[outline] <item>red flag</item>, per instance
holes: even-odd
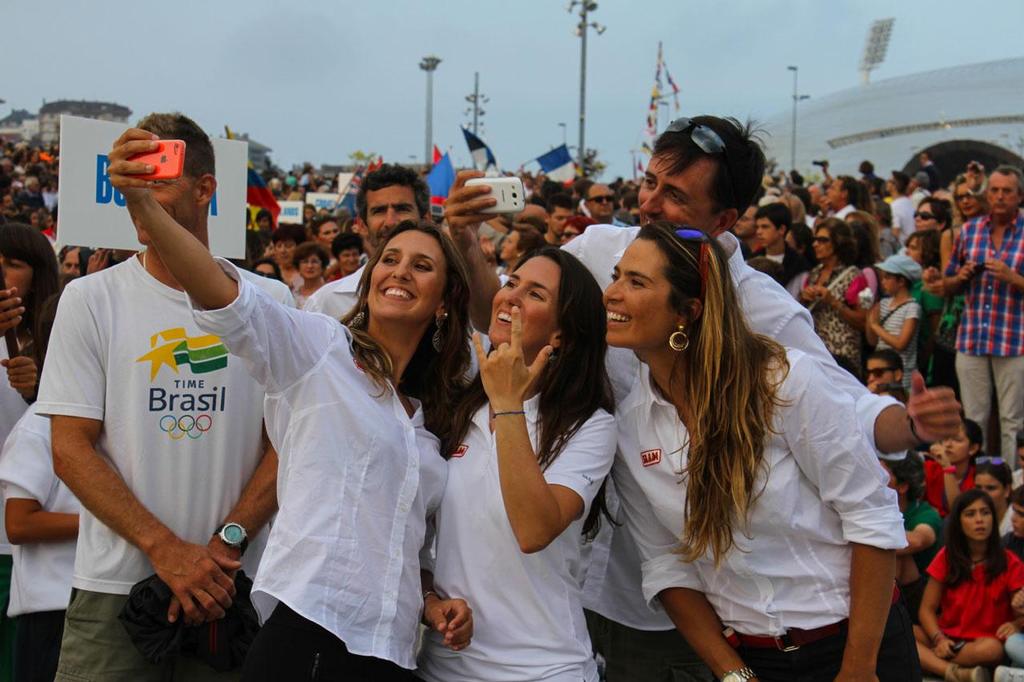
[[[382,156],[378,156],[377,160],[375,162],[371,162],[367,168],[367,174],[371,173],[379,168],[384,164]]]
[[[432,166],[437,164],[441,160],[443,156],[440,149],[435,144],[433,147],[433,151]]]

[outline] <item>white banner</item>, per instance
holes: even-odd
[[[281,209],[278,219],[278,224],[303,224],[303,207],[304,205],[302,201],[279,201],[278,203]]]
[[[114,142],[129,126],[116,123],[63,115],[61,119],[59,180],[59,219],[57,244],[135,250],[141,249],[122,194],[110,185],[107,170],[107,156]],[[247,143],[240,141],[215,138],[212,142],[216,159],[217,190],[211,203],[208,229],[210,250],[215,255],[231,258],[244,258],[247,172]]]
[[[305,199],[306,204],[314,206],[319,211],[322,207],[331,212],[335,210],[340,202],[341,195],[334,193],[327,193],[307,192]]]
[[[337,181],[338,193],[342,195],[346,194],[350,184],[355,174],[350,172],[340,172],[337,177]]]

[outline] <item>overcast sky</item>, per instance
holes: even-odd
[[[470,163],[458,126],[468,123],[464,97],[472,91],[474,71],[480,71],[481,89],[488,97],[485,137],[503,168],[514,169],[561,142],[564,121],[571,146],[577,139],[580,40],[573,35],[575,21],[562,0],[447,0],[305,1],[235,0],[152,2],[117,0],[0,0],[0,61],[5,67],[0,83],[0,118],[14,107],[36,111],[43,100],[94,99],[124,103],[137,117],[154,110],[182,110],[213,134],[222,135],[225,123],[272,147],[272,158],[283,167],[302,161],[344,163],[354,150],[380,153],[390,162],[421,161],[424,147],[425,75],[417,66],[422,55],[435,54],[443,60],[435,75],[434,142],[451,149],[457,165]],[[874,74],[876,80],[945,66],[1022,56],[1015,30],[1024,24],[1024,2],[889,0],[601,0],[592,18],[608,27],[604,34],[588,40],[587,141],[610,166],[605,178],[631,173],[630,150],[639,146],[654,72],[658,40],[663,41],[666,63],[681,89],[682,114],[714,113],[762,119],[789,108],[792,85],[788,64],[800,65],[800,92],[819,96],[858,84],[857,69],[869,25],[876,19],[894,15],[896,22],[887,60]]]

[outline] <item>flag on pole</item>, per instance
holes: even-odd
[[[478,170],[482,170],[488,173],[497,173],[497,165],[495,157],[489,148],[481,139],[465,128],[461,128],[475,166]]]
[[[426,181],[431,193],[431,205],[443,205],[444,201],[448,196],[450,188],[454,184],[456,173],[453,165],[450,159],[449,154],[445,153],[438,161],[427,176]],[[439,150],[435,146],[435,152]]]
[[[433,149],[432,166],[436,166],[441,160],[443,156],[441,151],[436,144],[433,145]]]
[[[364,168],[360,166],[356,170],[350,179],[345,190],[340,192],[342,196],[338,205],[346,210],[353,217],[357,217],[356,198],[364,176]]]
[[[570,182],[574,180],[576,176],[576,168],[568,149],[566,145],[563,144],[540,156],[536,160],[549,179],[559,182]]]

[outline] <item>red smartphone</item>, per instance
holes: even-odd
[[[185,156],[185,142],[181,140],[158,140],[159,148],[153,151],[131,157],[130,161],[151,164],[155,169],[153,173],[135,176],[140,179],[149,180],[163,180],[179,178],[182,174]]]

